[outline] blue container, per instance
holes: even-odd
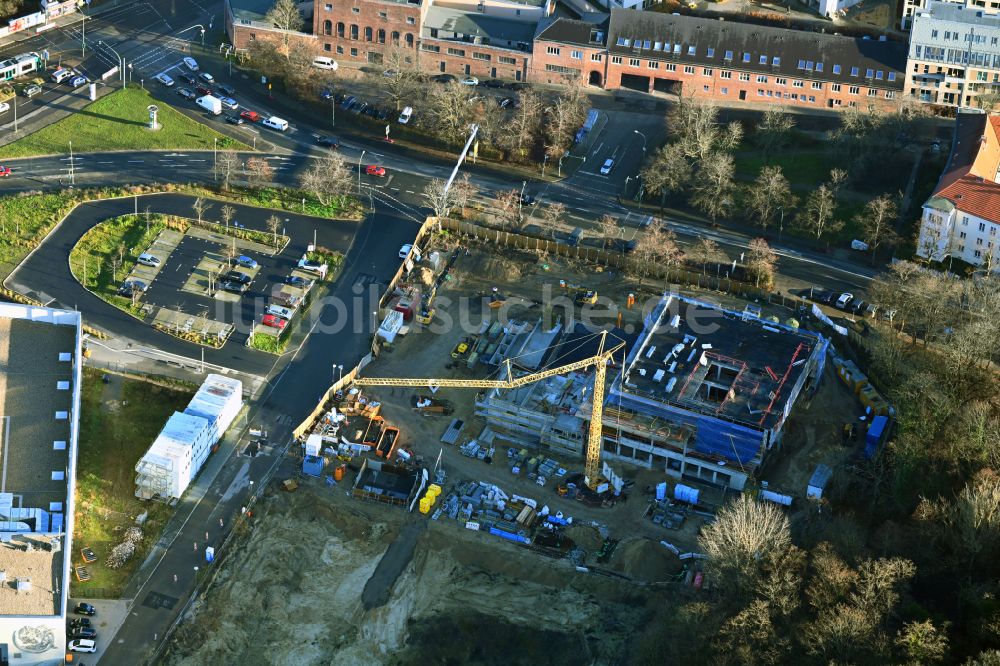
[[[868,428],[864,453],[865,459],[872,459],[876,454],[884,439],[887,434],[889,423],[888,417],[879,415],[873,418]]]

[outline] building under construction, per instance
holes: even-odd
[[[654,307],[638,337],[615,331],[609,333],[608,342],[626,341],[627,357],[615,358],[608,371],[610,388],[604,404],[602,456],[664,471],[669,475],[740,490],[768,453],[780,445],[783,425],[803,389],[815,385],[821,375],[827,341],[820,335],[674,295],[667,295]],[[593,370],[563,374],[515,389],[490,389],[476,400],[476,413],[487,421],[490,436],[559,453],[583,456],[591,410]],[[512,364],[514,371],[562,365],[596,353],[597,336],[577,326],[562,334],[540,362],[531,356],[531,368],[520,368],[516,359]],[[530,339],[517,348],[531,349]]]

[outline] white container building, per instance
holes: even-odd
[[[242,382],[215,374],[209,375],[184,412],[174,412],[149,449],[136,465],[136,496],[145,499],[156,497],[163,499],[175,499],[180,497],[201,468],[214,446],[225,433],[242,407]]]

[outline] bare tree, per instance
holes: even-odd
[[[643,169],[641,175],[647,192],[653,195],[659,194],[661,198],[660,206],[663,207],[668,196],[682,192],[689,184],[692,174],[692,168],[688,159],[685,155],[683,147],[678,144],[669,144],[659,148],[654,154],[652,159]]]
[[[621,228],[620,222],[616,216],[609,214],[604,214],[598,221],[598,227],[604,240],[603,244],[605,248],[613,244],[621,232]]]
[[[727,215],[733,204],[733,190],[734,164],[732,154],[717,152],[705,156],[699,161],[698,176],[694,181],[692,203],[707,214],[714,223],[721,216]]]
[[[212,207],[201,197],[197,197],[193,203],[192,207],[197,217],[197,221],[201,224],[204,214]]]
[[[763,151],[765,159],[787,144],[791,130],[795,127],[794,118],[783,107],[768,107],[757,125],[755,136],[756,141]]]
[[[676,234],[671,230],[659,226],[655,226],[636,239],[636,246],[633,252],[634,261],[632,266],[642,278],[648,275],[651,267],[658,264],[670,268],[679,265],[683,258],[683,253],[676,241]]]
[[[228,229],[230,223],[236,215],[236,209],[232,206],[228,204],[224,204],[220,210],[220,219],[224,225],[224,227]]]
[[[300,31],[304,25],[304,20],[302,15],[295,0],[277,0],[265,16],[265,20],[273,25],[280,30],[287,31],[283,36],[283,42],[286,58],[288,57],[289,32]]]
[[[272,182],[274,175],[274,169],[266,159],[258,157],[252,157],[247,160],[245,167],[249,185],[253,188],[260,188]]]
[[[473,116],[476,123],[479,127],[478,140],[495,148],[502,151],[506,149],[507,143],[507,136],[509,131],[508,122],[504,109],[493,102],[493,98],[488,97],[474,105]]]
[[[794,200],[788,180],[784,175],[780,166],[763,166],[756,180],[746,188],[746,206],[754,213],[756,223],[765,231],[780,210],[783,215],[786,208],[790,207]]]
[[[702,160],[714,152],[734,150],[741,143],[743,133],[741,125],[735,121],[724,127],[718,124],[718,108],[713,102],[691,96],[682,95],[669,113],[667,125],[684,154],[691,159]]]
[[[502,227],[506,228],[515,229],[519,228],[523,220],[522,213],[520,195],[519,190],[514,189],[499,192],[494,196],[495,214],[500,222]]]
[[[282,222],[281,218],[277,214],[273,214],[267,218],[266,223],[268,230],[272,233],[273,239],[273,245],[277,251],[278,246],[277,231],[281,228]]]
[[[774,504],[758,501],[745,493],[735,501],[724,506],[717,512],[715,521],[703,528],[698,538],[698,544],[708,557],[707,567],[718,576],[720,586],[730,586],[745,594],[754,589],[762,574],[762,568],[770,555],[778,554],[791,548],[790,526],[787,516]]]
[[[572,144],[572,139],[576,130],[580,128],[586,119],[588,105],[588,101],[581,88],[573,87],[562,92],[553,105],[548,108],[544,128],[546,151],[550,159],[557,160],[565,153]]]
[[[232,177],[240,163],[238,152],[231,150],[224,150],[218,152],[217,161],[217,168],[222,177],[223,189],[227,191],[230,189]]]
[[[311,166],[300,175],[299,182],[302,189],[314,195],[321,204],[325,206],[329,204],[335,199],[344,195],[350,189],[352,181],[351,172],[342,155],[336,152],[330,152],[325,158],[315,160]]]
[[[384,89],[397,111],[401,110],[405,102],[419,92],[419,76],[413,51],[400,44],[398,40],[389,46],[383,57],[384,72],[379,72],[375,77],[380,87]]]
[[[466,139],[468,132],[468,127],[472,119],[473,108],[469,101],[471,94],[468,88],[455,81],[446,85],[434,87],[430,92],[428,113],[432,121],[432,128],[445,142],[456,143]]]
[[[438,220],[438,227],[440,230],[440,220],[448,217],[451,209],[454,204],[453,190],[445,188],[446,182],[440,179],[432,179],[426,185],[423,190],[422,194]]]
[[[717,242],[710,238],[703,236],[699,240],[694,247],[693,256],[701,263],[704,275],[707,271],[707,266],[709,262],[718,261],[722,255],[721,251]]]
[[[908,664],[923,665],[944,662],[948,649],[948,641],[946,633],[939,630],[931,620],[909,622],[904,625],[897,635],[895,643],[907,660]]]
[[[566,212],[566,205],[560,202],[551,202],[543,209],[542,216],[543,220],[547,227],[552,231],[561,224],[563,218]]]
[[[522,157],[526,154],[540,128],[542,112],[541,102],[537,94],[529,90],[520,93],[520,106],[513,111],[507,126],[508,130],[505,141],[505,146],[511,151]]]
[[[754,280],[756,288],[772,289],[776,271],[777,257],[764,238],[755,238],[749,242],[746,267],[747,274]]]
[[[818,239],[825,235],[834,233],[842,227],[844,223],[835,219],[836,207],[835,195],[829,185],[824,183],[810,193],[806,200],[805,205],[796,218],[798,226]]]
[[[882,194],[867,203],[864,213],[856,216],[856,220],[863,231],[863,240],[868,244],[872,251],[872,263],[874,263],[878,248],[884,245],[894,245],[899,239],[893,227],[897,217],[896,199],[887,194]]]
[[[454,201],[454,205],[460,209],[463,219],[466,214],[466,209],[470,201],[478,192],[477,186],[471,182],[470,176],[468,172],[463,172],[462,177],[453,181],[451,190]]]

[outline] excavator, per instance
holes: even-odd
[[[602,432],[603,400],[607,366],[617,352],[623,348],[625,343],[621,342],[611,347],[606,347],[607,333],[602,331],[596,355],[585,359],[518,377],[514,376],[510,358],[504,360],[506,379],[446,379],[424,378],[388,378],[356,377],[353,383],[359,386],[392,386],[422,388],[426,387],[435,389],[444,387],[486,389],[496,388],[510,390],[554,376],[594,366],[595,370],[591,413],[585,455],[584,484],[598,495],[607,489],[600,475],[600,459]]]

